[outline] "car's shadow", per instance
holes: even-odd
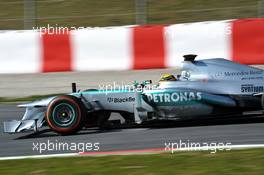
[[[193,120],[179,121],[155,121],[148,123],[140,125],[123,125],[112,127],[113,126],[104,128],[106,129],[92,128],[87,128],[73,135],[76,135],[98,134],[112,132],[122,132],[123,129],[136,128],[144,128],[153,129],[170,128],[191,127],[211,126],[220,125],[228,125],[241,124],[260,123],[264,123],[264,117],[262,116],[252,116],[250,117],[245,117],[221,118]],[[61,135],[54,132],[52,130],[47,128],[48,129],[43,129],[37,132],[28,134],[17,138],[14,140],[27,139],[37,138],[56,137],[60,137]],[[69,136],[73,136],[71,135],[66,135]]]
[[[71,135],[61,135],[52,131],[51,129],[43,129],[37,132],[32,133],[22,136],[16,138],[15,140],[25,139],[40,138],[53,137],[68,136],[79,135],[96,134],[110,132],[118,132],[122,130],[120,129],[108,129],[102,130],[95,128],[91,128],[93,129],[86,128],[79,132]]]
[[[168,121],[150,123],[148,127],[153,129],[156,128],[161,128],[180,127],[194,127],[207,126],[226,125],[242,124],[259,123],[264,123],[264,117],[262,116],[256,116],[254,117],[233,118],[224,118],[206,119],[182,121],[176,121],[172,122]]]

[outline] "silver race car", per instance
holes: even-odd
[[[183,61],[181,74],[176,76],[170,75],[164,75],[159,83],[154,86],[150,80],[140,83],[134,82],[132,86],[127,86],[117,89],[90,89],[76,92],[76,85],[74,84],[72,93],[48,98],[26,104],[19,105],[18,107],[26,108],[26,111],[21,121],[10,121],[4,122],[4,132],[11,133],[15,133],[29,130],[33,130],[37,131],[40,127],[47,125],[54,131],[61,134],[72,134],[77,132],[84,127],[101,126],[108,121],[112,112],[120,113],[127,123],[141,124],[145,122],[156,120],[176,120],[199,119],[206,117],[224,116],[229,115],[240,114],[252,111],[258,111],[262,112],[264,105],[264,75],[263,70],[256,68],[236,63],[220,58],[195,61],[196,55],[185,55]]]

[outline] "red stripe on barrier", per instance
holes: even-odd
[[[62,33],[56,34],[49,34],[47,33],[42,35],[42,39],[43,55],[42,62],[43,60],[42,67],[42,71],[45,72],[50,72],[67,71],[71,71],[71,51],[69,34],[60,32]]]
[[[263,64],[264,62],[264,19],[243,19],[241,20],[237,20],[233,21],[232,28],[232,60],[243,64]]]
[[[133,64],[133,69],[157,68],[161,68],[165,67],[165,62],[164,35],[164,26],[138,26],[140,27],[135,27],[133,30],[133,57],[134,55]]]

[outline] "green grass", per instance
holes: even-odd
[[[186,174],[191,175],[198,174],[207,175],[217,175],[230,174],[234,175],[241,174],[245,174],[252,175],[257,174],[259,175],[264,173],[264,149],[252,149],[250,150],[242,150],[219,152],[215,154],[211,154],[207,152],[179,152],[172,154],[166,153],[162,154],[146,155],[117,156],[95,157],[78,157],[60,158],[38,159],[11,160],[5,161],[0,161],[0,166],[1,174],[62,174],[60,175],[69,174],[104,174],[111,175],[120,174],[133,175],[137,174],[144,175],[167,174]]]
[[[49,1],[45,0],[40,0],[36,2],[36,26],[45,26],[48,24],[55,26],[57,24],[60,26],[84,26],[82,27],[91,26],[111,26],[135,24],[135,0],[73,0],[53,0]],[[222,0],[224,1],[216,0],[154,0],[147,0],[147,24],[168,24],[199,21],[212,20],[217,20],[237,18],[257,17],[259,12],[258,0]],[[23,0],[12,0],[8,1],[4,0],[0,0],[0,29],[23,29],[23,23],[24,13]]]

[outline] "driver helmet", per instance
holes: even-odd
[[[165,75],[164,73],[159,81],[177,81],[177,80],[175,76],[171,74],[165,73]]]

